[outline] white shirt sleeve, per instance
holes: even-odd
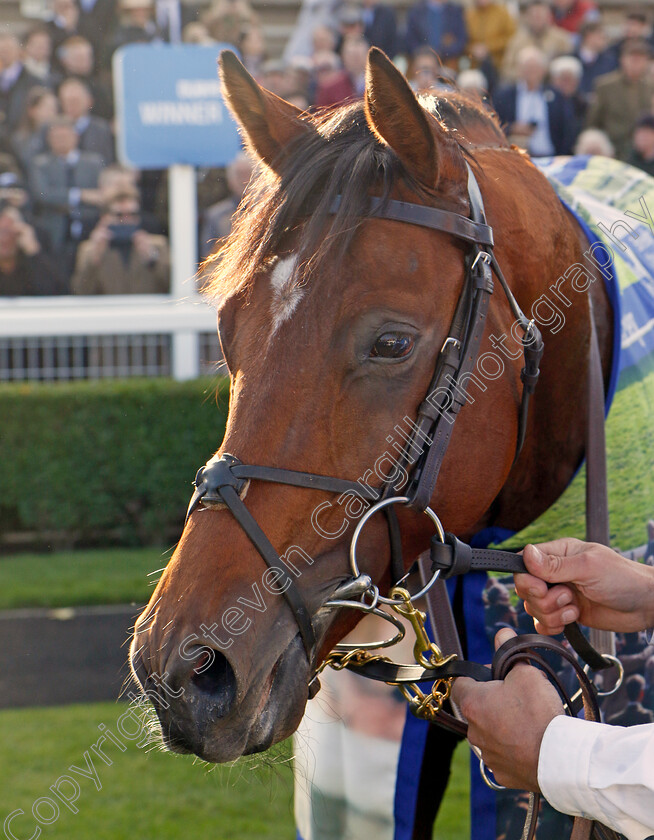
[[[546,729],[541,746],[538,769],[538,782],[544,796],[555,809],[567,814],[595,819],[623,834],[630,840],[644,840],[654,834],[654,723],[628,727],[611,726],[561,715],[554,718]]]

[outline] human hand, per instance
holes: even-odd
[[[90,253],[92,259],[97,265],[104,255],[112,239],[112,235],[109,229],[109,220],[105,217],[100,220],[90,235],[88,240],[91,246]]]
[[[139,229],[132,236],[132,242],[136,252],[145,263],[154,263],[157,258],[157,253],[155,248],[153,247],[150,236],[146,231]]]
[[[95,207],[99,207],[103,204],[104,198],[102,192],[96,188],[84,188],[80,190],[80,200],[84,203]]]
[[[16,243],[18,248],[29,257],[34,256],[40,252],[41,247],[36,235],[34,228],[21,219],[14,224],[17,232],[17,238]]]
[[[480,750],[484,762],[492,771],[497,782],[505,787],[538,792],[538,763],[541,742],[546,729],[552,719],[564,711],[559,695],[542,672],[529,665],[519,664],[512,669],[504,680],[480,683],[468,678],[456,678],[452,691],[452,699],[468,722],[468,741]],[[495,636],[496,649],[516,634],[509,628],[503,628]]]
[[[526,611],[534,618],[537,631],[542,634],[555,635],[562,632],[565,625],[577,620],[588,626],[598,629],[631,632],[648,628],[654,624],[654,569],[623,557],[608,547],[571,538],[564,538],[536,546],[528,545],[523,552],[524,562],[530,574],[515,574],[516,593],[524,600]],[[548,588],[547,583],[559,584]]]

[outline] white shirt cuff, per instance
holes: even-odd
[[[79,206],[81,199],[81,188],[74,187],[69,189],[69,206],[74,207]]]
[[[591,751],[601,729],[597,723],[558,714],[549,724],[542,739],[539,757],[538,772],[538,782],[543,795],[554,808],[564,813],[575,816],[588,816],[595,803],[593,795],[588,790]]]

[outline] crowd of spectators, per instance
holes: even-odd
[[[180,42],[195,44],[229,43],[238,50],[245,65],[261,84],[304,110],[326,108],[362,97],[368,47],[377,45],[395,60],[416,90],[457,88],[477,93],[497,113],[510,139],[536,156],[579,153],[615,156],[654,175],[654,75],[652,23],[646,3],[606,22],[593,0],[531,0],[524,6],[493,0],[419,0],[399,10],[391,0],[301,0],[296,23],[280,58],[269,53],[261,18],[248,0],[211,0],[210,6],[180,0],[52,0],[50,19],[0,28],[0,295],[72,293],[147,293],[167,290],[168,269],[166,172],[133,170],[116,162],[111,62],[116,48],[129,43]],[[230,220],[251,172],[251,163],[242,154],[226,169],[197,169],[200,257],[207,257],[229,230]]]

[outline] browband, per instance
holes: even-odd
[[[371,218],[380,218],[412,224],[437,230],[447,233],[472,243],[492,247],[494,243],[492,229],[489,225],[474,221],[457,213],[436,208],[392,199],[386,200],[372,196],[370,202]],[[338,194],[331,204],[330,211],[333,215],[339,210],[342,197]]]

